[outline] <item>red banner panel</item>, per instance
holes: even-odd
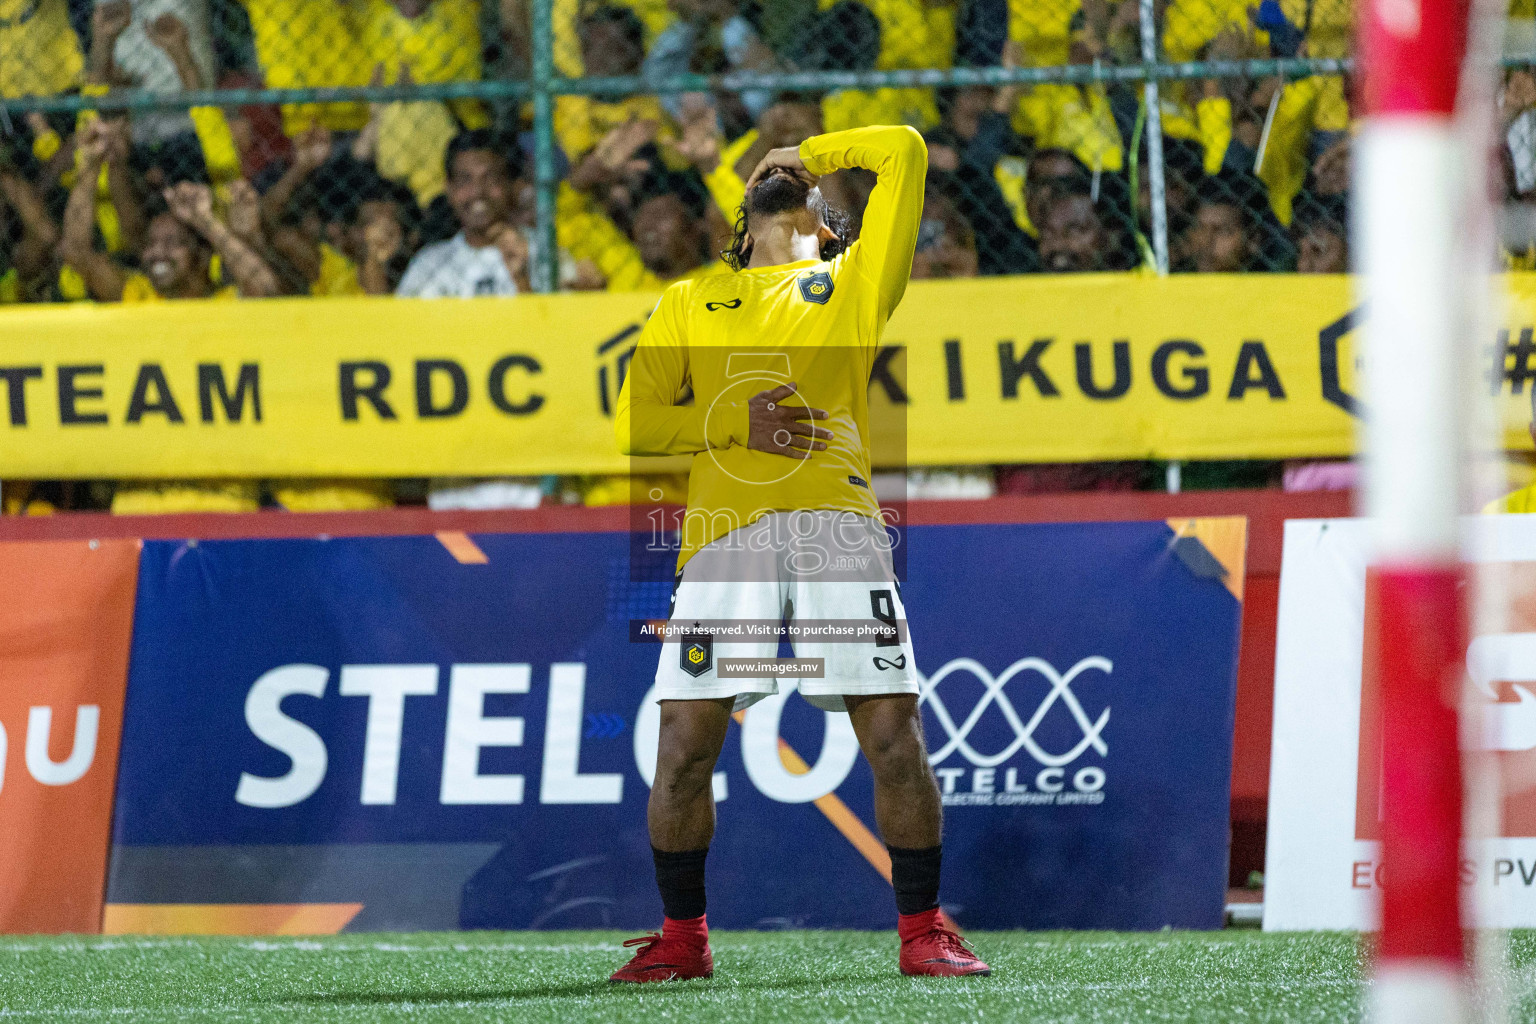
[[[139,558],[139,542],[131,539],[0,544],[0,779],[0,933],[99,932]]]

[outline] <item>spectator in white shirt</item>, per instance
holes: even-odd
[[[514,143],[503,147],[489,130],[463,131],[451,141],[446,152],[447,198],[461,229],[452,239],[422,248],[410,263],[396,291],[397,296],[434,298],[449,297],[507,296],[530,290],[528,278],[530,248],[528,240],[514,223],[517,171],[512,162],[521,156]]]

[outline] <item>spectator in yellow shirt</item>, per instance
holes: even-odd
[[[84,64],[80,43],[70,24],[66,0],[0,0],[0,98],[58,94],[78,85]]]
[[[289,166],[261,199],[261,223],[272,248],[302,281],[301,286],[313,296],[392,295],[420,239],[420,210],[409,187],[381,178],[372,168],[345,153],[335,154],[333,136],[323,128],[314,128],[297,138]],[[306,225],[294,213],[295,206],[313,199],[323,201],[315,212],[319,223]]]
[[[813,46],[810,63],[825,70],[887,70],[949,68],[953,63],[955,43],[955,3],[951,0],[819,0],[822,11],[814,33],[822,43]],[[823,118],[828,132],[875,124],[907,124],[923,132],[939,124],[940,116],[933,89],[920,87],[833,91],[823,101]]]
[[[613,181],[615,168],[608,166],[596,151],[600,143],[618,127],[628,124],[639,125],[646,136],[631,152],[631,159],[650,163],[656,159],[652,151],[638,152],[651,143],[671,144],[677,137],[676,127],[655,95],[615,97],[599,96],[561,96],[556,99],[554,115],[555,135],[573,168],[571,178],[578,188],[587,189],[598,183]],[[580,21],[582,56],[587,75],[601,77],[638,75],[645,55],[644,30],[639,18],[629,8],[603,2],[586,9]]]
[[[386,82],[399,80],[402,70],[408,69],[411,81],[424,84],[457,81],[479,81],[482,75],[479,5],[475,0],[364,0],[360,28],[361,45],[370,62],[370,74],[374,65],[382,65]],[[488,113],[477,99],[450,100],[449,105],[463,127],[471,129],[485,128],[491,123]]]
[[[675,21],[671,0],[553,0],[552,7],[554,61],[557,72],[567,78],[599,73],[586,69],[583,57],[583,19],[596,8],[610,6],[628,8],[643,28],[643,50]],[[528,0],[500,0],[502,29],[505,36],[510,30],[527,34]],[[529,44],[522,40],[513,44],[527,50]]]
[[[283,89],[360,86],[368,84],[373,65],[359,38],[356,5],[346,0],[243,0],[250,19],[257,57],[268,88]],[[321,104],[286,104],[282,109],[284,132],[292,138],[313,127],[322,126],[333,131],[360,131],[370,116],[366,103],[349,102]]]
[[[213,213],[213,195],[209,186],[184,181],[164,191],[166,209],[147,219],[146,240],[138,261],[143,271],[130,271],[92,244],[95,186],[108,150],[108,131],[100,121],[90,122],[81,145],[81,169],[67,202],[60,248],[65,262],[83,277],[91,297],[103,302],[243,296],[256,297],[278,294],[278,280],[263,258]],[[223,268],[235,281],[234,287],[217,288],[209,275],[213,254],[218,253]]]
[[[164,191],[166,209],[149,217],[145,244],[138,258],[143,271],[129,271],[92,245],[92,217],[96,183],[107,152],[110,129],[100,119],[89,123],[80,146],[82,165],[66,206],[61,252],[66,262],[81,274],[92,296],[99,301],[145,302],[169,299],[228,298],[277,294],[277,278],[258,253],[213,212],[213,190],[207,185],[183,181]],[[112,501],[112,510],[119,514],[252,511],[259,506],[259,485],[253,481],[171,481],[119,483]],[[219,287],[212,281],[211,266],[215,252],[236,285]]]

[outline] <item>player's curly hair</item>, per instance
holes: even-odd
[[[750,261],[753,246],[748,237],[748,222],[752,215],[785,212],[806,204],[807,197],[835,237],[822,243],[819,256],[823,260],[831,260],[847,248],[849,235],[852,229],[852,218],[844,211],[828,204],[819,191],[810,188],[791,176],[775,176],[759,183],[747,195],[738,213],[730,246],[720,254],[723,261],[735,271],[743,270]],[[787,181],[800,186],[797,199],[786,186]]]

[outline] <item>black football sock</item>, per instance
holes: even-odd
[[[658,850],[653,847],[655,870],[666,918],[678,921],[686,921],[701,917],[706,912],[705,865],[708,848],[688,851],[672,852]]]
[[[935,909],[938,905],[942,845],[921,849],[902,848],[888,845],[892,866],[892,880],[898,912],[903,915],[921,913]]]

